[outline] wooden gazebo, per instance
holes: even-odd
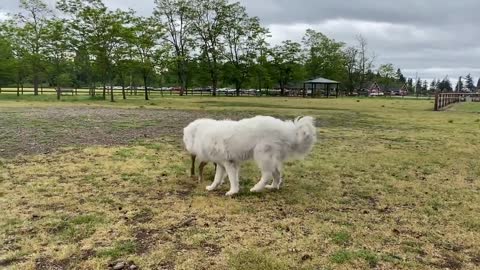
[[[339,87],[340,83],[339,82],[324,78],[320,77],[315,79],[307,81],[304,82],[303,97],[307,97],[307,89],[311,89],[311,96],[312,98],[317,96],[317,90],[325,89],[327,98],[331,97],[330,96],[330,91],[335,88],[335,97],[338,97],[339,91]]]

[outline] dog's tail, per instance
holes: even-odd
[[[294,124],[296,131],[296,141],[294,145],[293,151],[296,158],[302,158],[309,154],[311,150],[317,139],[316,134],[316,129],[314,123],[315,121],[313,117],[309,116],[299,117],[294,120]]]

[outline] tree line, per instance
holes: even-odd
[[[180,87],[180,95],[187,94],[186,89],[194,87],[209,87],[215,96],[220,86],[233,86],[238,96],[242,88],[268,89],[279,88],[283,96],[287,89],[296,82],[321,76],[341,82],[345,92],[352,94],[375,80],[388,87],[397,87],[406,83],[410,91],[414,89],[448,89],[437,83],[429,88],[419,79],[415,82],[404,77],[400,69],[396,70],[392,64],[386,64],[374,69],[374,53],[369,50],[366,39],[358,35],[356,44],[349,45],[331,38],[315,30],[307,30],[301,42],[287,40],[276,46],[268,45],[269,30],[261,24],[259,18],[250,16],[240,3],[231,3],[226,0],[155,0],[155,9],[151,17],[140,16],[133,10],[111,10],[100,0],[58,0],[53,11],[41,0],[20,0],[21,11],[0,24],[0,87],[15,85],[19,90],[25,83],[33,86],[34,94],[38,95],[40,86],[45,85],[58,89],[62,87],[88,88],[92,96],[99,95],[96,88],[104,89],[100,96],[114,100],[113,91],[107,91],[115,85],[121,86],[124,100],[128,90],[137,85],[143,85],[145,99],[149,99],[150,86],[173,85]]]

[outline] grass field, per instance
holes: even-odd
[[[56,103],[53,96],[17,98],[13,95],[0,95],[0,269],[106,269],[119,259],[143,269],[480,269],[480,104],[462,104],[443,112],[432,112],[433,101],[370,99],[315,100],[274,98],[159,98],[146,102],[139,98],[113,103],[79,97],[67,97]],[[254,164],[247,163],[242,167],[240,195],[234,198],[224,197],[228,183],[217,192],[207,193],[204,188],[210,183],[199,183],[188,176],[189,160],[181,145],[181,130],[188,122],[199,117],[230,118],[237,119],[258,114],[289,118],[301,115],[311,115],[317,118],[319,140],[312,154],[304,160],[285,164],[285,184],[279,192],[248,193],[260,175]],[[213,179],[213,166],[208,166],[207,179]]]

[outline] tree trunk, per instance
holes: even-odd
[[[61,92],[60,87],[57,86],[56,88],[57,96],[57,100],[60,100],[61,96]]]
[[[240,90],[241,86],[239,82],[236,82],[236,96],[239,97],[240,95]]]
[[[20,96],[20,85],[17,81],[17,96]]]
[[[125,83],[122,79],[122,96],[125,101],[126,99],[125,84]]]
[[[105,101],[106,97],[106,82],[103,82],[103,98]]]
[[[114,102],[114,95],[113,86],[114,85],[110,84],[110,101],[113,102]]]
[[[39,78],[37,73],[35,72],[34,76],[33,77],[34,94],[36,97],[39,93],[39,90],[38,92],[39,86]]]
[[[149,100],[148,91],[147,81],[147,77],[144,73],[143,77],[144,83],[145,99],[146,100],[148,101]]]
[[[24,86],[22,81],[20,85],[21,87],[21,93],[23,96],[24,92]]]

